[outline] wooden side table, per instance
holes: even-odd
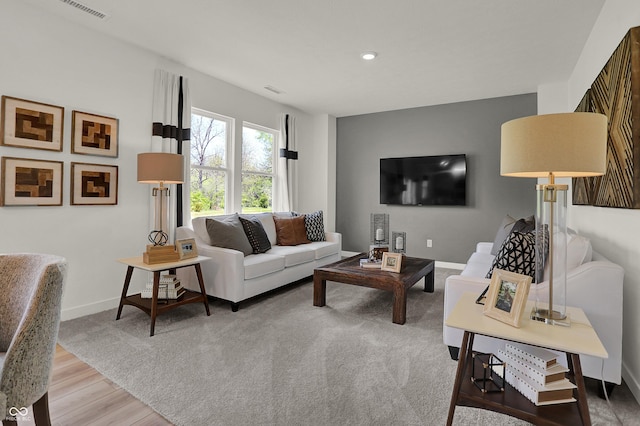
[[[124,305],[132,305],[144,311],[151,317],[150,336],[154,336],[155,323],[157,315],[175,308],[179,306],[191,303],[203,302],[204,304],[207,316],[210,316],[209,306],[204,284],[200,263],[211,259],[209,257],[201,256],[196,257],[173,262],[154,264],[145,264],[141,255],[137,257],[118,259],[118,262],[125,264],[128,266],[118,310],[116,320],[120,319],[121,313]],[[178,300],[169,300],[164,304],[159,304],[158,299],[160,275],[162,271],[174,271],[177,269],[192,266],[195,268],[198,279],[200,289],[200,293],[188,290]],[[151,299],[146,298],[142,298],[140,293],[128,296],[127,294],[134,268],[144,270],[149,272],[153,272],[153,291]]]
[[[566,307],[571,319],[571,327],[548,325],[528,318],[533,302],[528,302],[523,314],[520,328],[516,328],[483,315],[483,306],[475,303],[478,294],[464,293],[446,320],[446,325],[464,330],[464,336],[460,351],[457,371],[448,414],[447,425],[452,425],[456,405],[480,408],[502,413],[539,425],[591,425],[579,354],[589,355],[601,358],[607,358],[608,354],[581,308]],[[541,406],[537,406],[508,384],[504,392],[490,393],[482,393],[471,381],[471,370],[473,341],[476,334],[498,338],[566,352],[570,371],[568,376],[578,388],[573,391],[576,402]]]

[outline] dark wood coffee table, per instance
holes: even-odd
[[[364,253],[360,254],[319,268],[314,269],[314,306],[326,306],[326,280],[331,281],[385,290],[393,293],[393,323],[402,324],[406,323],[406,312],[407,290],[425,276],[424,292],[434,292],[434,260],[403,256],[401,272],[397,273],[365,268],[361,267],[359,261],[368,256]]]

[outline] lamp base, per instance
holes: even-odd
[[[544,322],[547,324],[555,325],[570,326],[571,324],[570,318],[566,315],[562,315],[559,311],[550,311],[547,309],[537,309],[534,307],[531,312],[530,317],[533,320]]]

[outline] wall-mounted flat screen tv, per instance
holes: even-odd
[[[447,155],[380,159],[380,203],[395,205],[466,205],[466,157],[463,153],[459,155]]]

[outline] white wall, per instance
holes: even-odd
[[[623,319],[623,378],[633,392],[636,399],[640,401],[640,310],[640,261],[640,245],[638,241],[638,229],[640,229],[640,211],[636,210],[592,207],[588,206],[573,206],[569,204],[568,224],[590,238],[595,249],[625,268]],[[605,4],[573,72],[567,82],[550,84],[541,86],[538,93],[539,113],[573,111],[628,30],[633,27],[640,25],[640,3],[636,0],[609,0]]]
[[[63,20],[32,6],[16,1],[2,1],[0,5],[0,51],[2,55],[0,70],[0,94],[58,105],[65,108],[64,133],[64,150],[60,153],[0,146],[0,155],[64,161],[63,207],[0,207],[0,252],[47,252],[65,256],[70,264],[63,304],[63,320],[117,306],[125,273],[125,266],[116,262],[117,258],[140,255],[144,250],[149,223],[150,186],[136,183],[136,154],[150,149],[151,113],[154,69],[160,68],[186,76],[189,80],[193,106],[236,118],[236,138],[240,139],[242,122],[247,121],[275,129],[279,129],[279,114],[285,112],[297,115],[299,150],[302,158],[313,155],[326,141],[320,140],[315,117],[194,71],[152,53],[107,37],[99,33]],[[69,189],[70,161],[117,165],[119,169],[118,206],[70,206]],[[119,157],[114,158],[70,154],[71,113],[73,109],[119,118]],[[309,178],[303,169],[300,175],[309,191],[326,190],[328,176]],[[147,278],[142,272],[134,273],[133,289],[141,287]],[[312,206],[327,211],[326,198]]]
[[[299,172],[304,171],[300,176],[299,184],[306,190],[298,192],[298,210],[308,212],[324,209],[324,220],[325,228],[329,231],[335,231],[336,189],[336,118],[326,114],[319,114],[314,117],[313,123],[314,133],[312,142],[307,144],[307,151],[300,153],[298,168]],[[300,137],[297,144],[301,142]]]

